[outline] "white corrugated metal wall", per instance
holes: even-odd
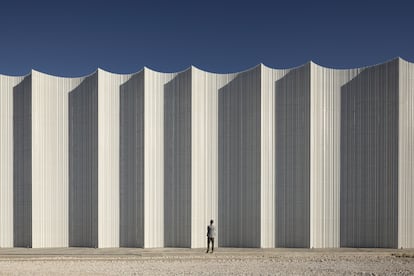
[[[398,248],[414,248],[414,173],[414,64],[403,60],[399,59],[399,136],[398,185]]]
[[[13,247],[13,95],[14,87],[23,80],[23,77],[16,77],[0,75],[0,145],[0,247]]]
[[[311,79],[310,142],[310,216],[310,247],[320,248],[329,247],[339,247],[340,227],[340,136],[341,114],[341,87],[357,75],[359,69],[341,70],[330,69],[311,63]]]
[[[265,247],[285,246],[314,247],[364,246],[413,247],[413,198],[412,149],[414,144],[412,126],[412,111],[414,88],[414,64],[398,59],[387,63],[360,69],[339,70],[326,68],[312,63],[293,69],[279,70],[260,65],[244,72],[232,74],[214,74],[192,67],[180,73],[161,73],[145,68],[137,74],[119,75],[99,70],[93,76],[78,78],[55,77],[34,71],[27,78],[0,76],[0,180],[0,247],[22,246],[43,247],[88,246],[108,247],[129,246],[158,247],[169,246],[202,247],[206,244],[205,232],[209,219],[215,219],[218,229],[218,241],[221,245]],[[371,135],[357,128],[369,123],[371,114],[396,114],[373,126]],[[125,128],[142,120],[134,135],[142,135],[139,141],[123,143],[121,137],[129,133]],[[141,156],[124,160],[143,160],[134,167],[124,168],[122,151]],[[129,103],[121,110],[121,93],[125,90],[143,105]],[[121,184],[131,188],[135,195],[127,198],[132,202],[120,208],[123,198]],[[368,202],[364,203],[355,189],[354,180],[364,186]],[[366,173],[342,162],[364,162],[370,166]],[[357,145],[371,141],[373,152],[351,146],[353,139],[359,139]],[[399,156],[394,165],[398,170],[398,178],[383,156]],[[387,134],[387,142],[380,137],[398,120],[398,134]],[[138,208],[144,209],[133,224],[120,224],[130,216],[138,216]],[[372,224],[366,225],[373,234],[369,239],[363,220],[373,215]],[[137,173],[141,174],[142,188],[136,189]],[[132,235],[132,241],[122,244],[123,235]],[[134,177],[122,179],[123,168]],[[135,236],[131,228],[138,227],[143,234]],[[142,205],[134,204],[133,199],[143,199]],[[386,143],[385,155],[377,155]],[[399,104],[394,103],[394,93],[398,93]],[[386,210],[381,207],[380,199],[390,208]],[[380,180],[384,169],[390,173]],[[394,231],[398,226],[398,245]],[[398,190],[398,204],[393,195]],[[134,94],[143,89],[138,99]],[[398,219],[390,217],[398,211]],[[138,77],[143,83],[135,83]],[[85,119],[76,115],[85,114]],[[357,109],[366,106],[368,110]]]
[[[164,85],[172,80],[176,75],[176,73],[160,73],[144,67],[145,76],[144,109],[144,127],[145,131],[144,138],[144,182],[145,204],[144,247],[164,247]]]
[[[68,247],[68,208],[69,192],[68,185],[69,155],[68,143],[69,137],[68,122],[68,93],[79,85],[83,78],[64,78],[47,75],[33,70],[32,75],[32,226],[33,230],[32,239],[32,247]]]
[[[98,69],[98,247],[119,247],[119,222],[120,208],[119,197],[120,193],[119,186],[119,160],[120,152],[119,148],[120,144],[120,129],[119,125],[120,121],[120,86],[128,80],[131,76],[130,74],[126,75],[113,74],[100,69]]]
[[[261,150],[261,223],[261,247],[266,248],[270,248],[274,247],[276,242],[275,238],[276,230],[276,204],[275,206],[276,190],[275,184],[276,182],[276,150],[275,145],[276,139],[275,130],[276,126],[275,109],[275,96],[276,82],[285,76],[290,70],[283,70],[271,69],[261,64]]]

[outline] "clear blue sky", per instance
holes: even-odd
[[[91,73],[98,67],[117,73],[132,73],[146,66],[163,72],[180,71],[191,65],[213,72],[228,72],[244,70],[261,62],[274,68],[287,68],[300,65],[310,60],[322,65],[337,68],[348,68],[374,64],[399,56],[414,62],[414,10],[412,1],[371,1],[367,0],[351,1],[263,1],[259,0],[243,1],[210,0],[200,1],[128,1],[57,0],[53,1],[3,1],[0,6],[0,74],[23,75],[34,69],[61,76],[78,76]]]

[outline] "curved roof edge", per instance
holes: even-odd
[[[100,69],[98,67],[96,70],[88,74],[79,76],[61,76],[47,73],[36,69],[32,69],[30,73],[28,75],[35,73],[44,75],[52,77],[67,79],[74,79],[85,78],[95,75],[93,74],[97,74]]]
[[[377,66],[385,64],[392,62],[396,60],[399,60],[410,63],[413,63],[401,57],[396,56],[396,57],[391,58],[382,62],[380,62],[373,64],[369,64],[364,66],[348,68],[336,68],[323,65],[318,63],[314,61],[311,61],[311,63],[319,67],[332,70],[355,70],[368,68]]]
[[[118,75],[132,75],[140,73],[146,70],[157,73],[164,74],[177,74],[185,72],[194,69],[203,72],[211,74],[222,75],[237,74],[246,72],[257,69],[259,67],[263,67],[268,69],[277,70],[290,70],[300,68],[309,64],[313,64],[319,67],[327,69],[336,70],[349,70],[362,69],[376,66],[399,60],[409,63],[414,64],[414,62],[408,60],[401,57],[396,57],[376,64],[358,67],[350,68],[336,68],[325,66],[313,61],[309,61],[303,64],[294,67],[286,68],[275,68],[268,66],[263,63],[260,63],[256,65],[240,71],[224,73],[218,73],[204,70],[196,66],[192,65],[180,71],[172,72],[164,72],[153,69],[149,67],[145,66],[138,71],[129,73],[122,73],[122,74],[114,72],[104,69],[98,67],[95,71],[85,75],[77,76],[60,76],[40,71],[42,70],[32,69],[28,74],[24,75],[12,75],[0,74],[0,76],[13,77],[25,77],[29,76],[34,72],[53,77],[65,78],[70,79],[79,78],[83,78],[91,76],[101,71],[106,73]]]
[[[149,70],[147,71],[163,74],[177,74],[185,72],[192,69],[194,66],[190,65],[192,66],[187,67],[182,70],[171,72],[160,71],[156,69],[148,67],[149,66],[145,66],[144,65],[143,70]]]
[[[229,72],[223,73],[213,72],[206,70],[200,68],[194,65],[193,64],[190,68],[196,69],[196,70],[207,73],[212,74],[221,75],[225,75],[238,74],[251,71],[257,69],[259,67],[263,66],[263,63],[259,63],[259,64],[252,66],[244,70],[239,71]]]
[[[31,75],[33,70],[30,71],[30,72],[24,75],[9,75],[0,73],[0,77],[3,76],[3,77],[18,78],[23,78],[27,77]]]
[[[138,74],[145,70],[145,67],[135,72],[127,73],[118,73],[107,70],[100,67],[98,67],[94,73],[99,72],[101,72],[114,75],[122,76],[126,76],[131,75]]]
[[[308,62],[303,63],[296,66],[295,66],[288,68],[274,68],[270,66],[268,66],[263,63],[261,63],[262,66],[268,69],[275,70],[291,70],[298,69],[313,63],[312,61],[308,61]]]

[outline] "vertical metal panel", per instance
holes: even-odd
[[[164,86],[164,174],[164,245],[167,247],[191,247],[191,141],[191,68],[179,74]]]
[[[399,184],[398,189],[398,247],[409,248],[414,248],[414,161],[414,64],[403,60],[399,59],[399,119],[398,142],[399,146],[398,167],[398,180]]]
[[[310,205],[309,207],[310,157],[310,63],[299,68],[291,70],[282,78],[276,81],[275,87],[276,131],[275,129],[276,141],[276,165],[275,163],[276,177],[276,247],[309,247]]]
[[[173,73],[161,73],[153,71],[144,67],[145,90],[144,101],[144,129],[144,176],[145,180],[144,187],[145,198],[144,203],[145,207],[144,214],[145,218],[144,233],[144,237],[145,241],[144,246],[148,248],[164,246],[164,85],[170,81],[177,74]]]
[[[261,216],[260,203],[260,167],[260,141],[260,125],[261,89],[261,69],[260,66],[239,74],[225,86],[219,89],[219,148],[218,160],[219,168],[218,197],[220,234],[219,246],[245,247],[260,247],[260,220]]]
[[[131,247],[144,247],[144,168],[144,75],[144,71],[142,70],[120,86],[120,246]]]
[[[357,74],[358,70],[337,70],[324,68],[315,64],[311,63],[311,72],[310,127],[310,243],[310,247],[321,248],[326,248],[339,247],[340,229],[340,122],[341,98],[341,87],[350,80]]]
[[[31,121],[32,101],[32,95],[31,90],[32,80],[31,75],[24,78],[24,80],[13,88],[13,178],[13,234],[15,247],[32,247],[32,138],[32,125]]]
[[[98,247],[98,97],[98,72],[86,78],[74,89],[69,94],[69,246]]]
[[[234,74],[217,74],[205,72],[196,68],[192,67],[191,128],[191,144],[192,148],[191,153],[191,166],[192,170],[191,175],[192,180],[191,197],[192,202],[191,207],[191,225],[192,229],[191,236],[191,247],[202,247],[206,246],[206,228],[212,218],[218,230],[220,232],[220,227],[218,219],[218,93],[219,89],[226,85],[234,76]],[[220,239],[220,235],[218,235],[215,242],[217,246]]]
[[[68,93],[79,84],[82,78],[60,78],[32,71],[32,186],[32,215],[33,247],[68,247],[68,242],[68,158]]]
[[[205,230],[209,220],[212,219],[217,221],[217,202],[215,201],[217,193],[217,158],[215,158],[215,163],[211,163],[217,151],[217,134],[217,92],[215,75],[204,72],[192,67],[191,126],[191,168],[192,166],[191,181],[192,186],[191,191],[191,247],[205,247],[206,235]]]
[[[341,210],[341,229],[340,246],[345,247],[396,247],[398,242],[397,230],[398,222],[398,60],[380,65],[366,68],[354,78],[341,88],[341,186],[340,194]]]
[[[0,247],[13,247],[13,121],[13,88],[23,80],[23,77],[13,77],[0,75]]]
[[[119,114],[120,94],[120,85],[129,79],[131,75],[122,75],[114,74],[98,69],[98,245],[100,248],[105,247],[119,247],[119,210],[120,206],[119,201],[119,145],[119,126],[120,118]]]
[[[276,225],[275,220],[276,216],[275,195],[276,195],[275,188],[276,175],[275,170],[276,159],[275,152],[275,95],[275,83],[286,74],[290,70],[278,70],[269,68],[261,64],[261,150],[261,234],[261,247],[266,248],[270,248],[275,246],[275,241]]]

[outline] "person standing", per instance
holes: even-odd
[[[213,226],[214,221],[212,220],[210,220],[210,225],[207,226],[207,249],[206,253],[210,252],[209,251],[210,243],[211,241],[212,246],[211,253],[215,252],[214,251],[214,240],[216,233],[216,229],[214,225]]]

